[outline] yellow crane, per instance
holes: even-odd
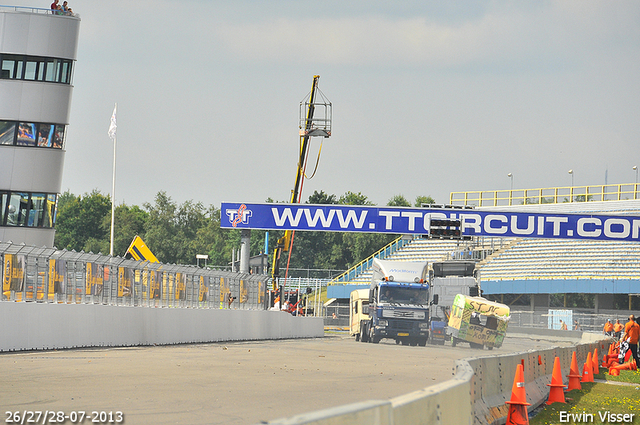
[[[296,177],[293,189],[291,193],[290,203],[299,203],[302,190],[302,184],[304,179],[309,146],[311,137],[322,137],[327,138],[331,136],[332,105],[324,96],[320,91],[318,87],[319,75],[313,76],[313,82],[311,91],[307,101],[300,102],[300,118],[299,123],[300,133],[299,157],[297,167]],[[293,231],[287,230],[284,236],[278,239],[276,247],[273,252],[272,267],[272,274],[274,285],[274,289],[283,288],[277,283],[280,276],[280,260],[283,253],[289,253],[293,236]],[[318,153],[318,160],[320,155],[321,147]]]

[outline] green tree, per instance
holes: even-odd
[[[130,207],[124,204],[115,207],[114,230],[114,255],[124,256],[131,243],[136,235],[142,237],[145,241],[145,225],[149,215],[147,212],[134,205]],[[105,218],[102,225],[110,233],[110,216]],[[109,252],[109,247],[105,250],[100,251],[104,253]],[[107,241],[107,246],[110,246],[110,241]]]
[[[145,241],[151,250],[161,262],[169,263],[194,264],[198,248],[195,242],[198,230],[206,225],[207,219],[203,204],[187,201],[179,207],[163,190],[156,195],[154,205],[147,203],[143,206],[148,210],[149,215],[145,225]]]
[[[338,199],[338,204],[345,205],[366,205],[370,206],[375,205],[369,201],[367,197],[360,192],[356,193],[348,191]]]
[[[291,263],[290,267],[299,268],[314,268],[321,269],[336,268],[335,262],[331,260],[330,252],[332,247],[341,244],[341,235],[333,232],[312,232],[295,232],[294,239],[294,246],[291,257]],[[315,191],[309,197],[306,203],[324,205],[337,204],[336,196],[332,194],[330,195],[322,191]],[[288,258],[281,260],[285,268]]]
[[[60,197],[61,201],[58,206],[56,225],[56,233],[54,243],[57,248],[77,251],[98,249],[101,241],[108,240],[110,231],[102,226],[105,217],[110,219],[111,205],[110,197],[105,196],[95,190],[83,196],[74,196],[67,191]]]
[[[311,195],[310,195],[306,203],[309,204],[337,204],[338,202],[335,195],[329,195],[322,191],[318,192],[317,190]]]
[[[226,266],[231,257],[230,239],[237,240],[239,246],[240,232],[237,230],[224,230],[220,228],[220,210],[211,205],[204,213],[204,225],[197,230],[194,242],[194,249],[197,254],[205,254],[209,255],[208,264],[214,266]],[[252,239],[254,233],[252,230]]]
[[[417,196],[414,205],[416,207],[421,207],[423,203],[424,204],[434,204],[437,202],[430,196]]]
[[[410,207],[411,205],[404,196],[399,194],[400,195],[396,195],[390,199],[387,203],[387,206],[395,206]]]

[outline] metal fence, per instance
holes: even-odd
[[[640,185],[637,183],[602,185],[577,186],[542,188],[509,190],[454,192],[450,193],[450,204],[469,206],[495,206],[541,204],[550,204],[570,202],[601,201],[615,201],[640,199]]]
[[[69,13],[62,13],[64,12],[55,13],[49,8],[26,7],[20,6],[0,5],[0,12],[8,12],[6,11],[13,12],[31,13],[42,14],[52,14],[57,16],[78,17],[80,16],[76,13],[72,15]]]
[[[37,247],[0,242],[0,256],[2,260],[2,301],[80,304],[98,304],[132,306],[194,308],[267,309],[267,289],[271,278],[266,275],[249,274],[207,269],[194,266],[143,262],[97,254]]]
[[[615,311],[607,313],[592,313],[576,310],[568,310],[551,309],[547,310],[523,311],[511,311],[511,319],[508,326],[529,327],[547,329],[560,329],[558,322],[561,319],[567,324],[568,330],[574,330],[576,321],[579,327],[578,330],[599,333],[603,333],[603,326],[608,319],[614,322],[619,319],[622,324],[627,323],[627,317],[633,312],[627,311]]]
[[[576,321],[580,330],[589,332],[602,333],[604,324],[609,319],[613,324],[617,319],[623,324],[627,322],[627,318],[633,312],[627,311],[614,311],[606,313],[592,313],[583,311],[573,310],[548,309],[531,311],[524,310],[516,311],[512,310],[509,326],[529,328],[550,329],[560,330],[560,320],[562,320],[567,324],[568,330],[574,330]],[[349,306],[344,304],[332,303],[324,308],[323,314],[325,326],[335,328],[349,329]]]

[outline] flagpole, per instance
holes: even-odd
[[[109,130],[109,134],[113,141],[113,176],[112,180],[111,203],[111,215],[110,238],[110,256],[114,256],[114,229],[115,207],[115,192],[116,170],[116,147],[117,143],[116,128],[116,118],[117,104],[116,102],[114,109]]]

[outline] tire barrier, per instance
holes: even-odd
[[[372,401],[352,404],[268,422],[271,425],[405,425],[458,425],[465,424],[491,425],[505,422],[507,416],[514,383],[514,374],[519,366],[523,369],[524,386],[529,412],[547,400],[555,363],[569,371],[574,352],[578,362],[585,362],[595,348],[607,349],[611,340],[599,340],[600,335],[583,334],[582,342],[570,347],[559,347],[498,356],[473,358],[457,361],[455,376],[449,381],[385,401]],[[556,380],[563,379],[563,386],[568,380],[556,374]],[[567,335],[559,330],[556,335]]]

